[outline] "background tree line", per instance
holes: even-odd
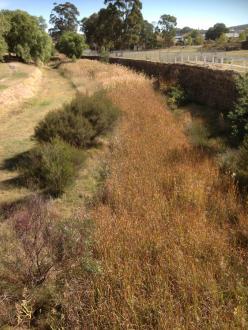
[[[3,60],[4,56],[8,54],[14,55],[21,60],[27,63],[35,62],[36,63],[41,62],[45,63],[49,61],[54,51],[54,46],[61,52],[65,54],[69,57],[81,57],[82,53],[86,46],[84,36],[77,33],[79,24],[78,18],[79,13],[76,7],[69,2],[62,4],[54,3],[54,7],[51,14],[49,23],[50,23],[52,27],[47,33],[47,25],[45,19],[42,17],[35,17],[22,10],[0,10],[0,60]]]
[[[0,11],[0,60],[7,53],[14,54],[25,62],[47,62],[50,58],[53,52],[54,46],[60,52],[71,58],[80,58],[86,46],[96,50],[104,50],[137,49],[137,48],[148,49],[172,46],[175,42],[175,38],[176,34],[184,37],[181,43],[184,45],[202,45],[205,41],[204,36],[204,32],[188,27],[181,29],[177,29],[177,18],[167,14],[162,15],[156,24],[152,24],[143,18],[142,11],[142,2],[139,0],[104,0],[105,7],[101,9],[87,18],[79,19],[80,14],[78,9],[74,4],[67,2],[59,4],[54,3],[54,7],[51,13],[49,22],[51,27],[47,33],[47,26],[45,20],[41,17],[35,17],[30,15],[26,12],[19,10],[12,11],[8,10],[4,10]],[[224,23],[217,23],[206,32],[206,40],[212,40],[218,43],[226,43],[228,38],[226,34],[228,30]],[[244,41],[248,35],[245,31],[240,37]]]
[[[143,18],[142,11],[142,2],[139,0],[105,0],[106,7],[86,18],[81,21],[81,31],[85,34],[88,45],[93,49],[97,49],[98,50],[104,47],[106,49],[133,49],[136,47],[141,47],[146,49],[151,48],[155,48],[161,46],[169,46],[173,44],[173,40],[176,33],[176,29],[177,21],[176,17],[169,15],[162,15],[157,25],[153,25]]]

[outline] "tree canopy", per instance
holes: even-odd
[[[174,38],[176,34],[177,18],[173,16],[165,14],[161,16],[159,21],[158,24],[158,31],[162,34],[166,48],[172,45],[173,43],[173,38]]]
[[[44,20],[41,21],[41,19],[30,15],[27,12],[19,10],[13,11],[5,10],[0,12],[0,30],[2,30],[0,33],[0,45],[4,45],[1,42],[1,38],[3,38],[5,43],[5,53],[7,50],[11,53],[14,53],[25,62],[38,61],[46,62],[50,59],[52,51],[52,40],[44,30]],[[42,22],[43,26],[42,28],[40,24]],[[1,49],[4,48],[0,46]]]
[[[7,43],[5,39],[6,35],[10,29],[10,23],[8,19],[6,17],[3,12],[0,12],[0,61],[4,60],[3,59],[4,54],[7,53],[8,49],[8,47]]]
[[[91,15],[89,18],[84,18],[81,23],[81,30],[85,33],[86,37],[86,41],[92,48],[96,48],[100,49],[103,47],[110,49],[112,48],[116,48],[120,47],[121,41],[120,39],[121,37],[122,22],[120,18],[119,13],[116,7],[111,4],[106,8],[103,8],[96,14]]]
[[[59,41],[56,46],[59,51],[64,54],[70,58],[80,58],[82,55],[83,51],[86,47],[85,40],[84,36],[79,34],[75,32],[67,31],[60,37]]]
[[[229,30],[224,23],[218,23],[213,26],[214,27],[209,28],[206,34],[206,39],[209,40],[215,40],[219,38],[223,33],[228,33],[229,31]]]
[[[54,7],[50,16],[50,20],[49,23],[54,26],[50,30],[49,28],[49,32],[53,38],[57,41],[58,41],[59,37],[65,32],[71,31],[72,32],[77,32],[79,22],[78,21],[78,17],[80,14],[76,6],[73,4],[69,2],[65,2],[64,4],[60,4],[54,3]]]
[[[100,49],[102,47],[109,48],[132,48],[140,43],[141,33],[143,27],[142,4],[140,0],[105,0],[106,8],[101,9],[99,12],[92,15],[88,18],[83,18],[81,25],[81,30],[85,33],[87,42],[89,43],[91,47]]]

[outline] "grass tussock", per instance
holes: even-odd
[[[247,219],[246,212],[241,205],[232,178],[221,175],[213,162],[202,150],[191,147],[171,114],[165,112],[162,101],[154,92],[148,82],[133,74],[133,80],[137,77],[137,81],[112,90],[110,95],[114,103],[124,111],[118,138],[114,141],[109,166],[110,174],[102,194],[102,202],[93,210],[93,215],[96,220],[95,245],[94,250],[103,270],[102,276],[93,277],[86,292],[80,291],[79,286],[70,287],[70,294],[65,302],[69,326],[76,327],[82,324],[88,328],[157,329],[194,329],[245,328],[247,324],[247,310],[248,294],[245,282],[247,275]]]

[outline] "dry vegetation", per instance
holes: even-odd
[[[77,89],[81,93],[91,94],[96,91],[100,89],[113,88],[122,83],[134,83],[142,81],[143,77],[141,76],[130,74],[130,72],[127,68],[116,65],[107,66],[106,64],[95,61],[87,60],[81,60],[76,63],[64,64],[60,66],[60,71],[62,75],[71,80],[73,84]]]
[[[232,178],[221,175],[213,160],[202,151],[191,146],[183,132],[183,125],[166,110],[162,97],[155,92],[149,80],[124,68],[90,61],[80,61],[76,64],[67,64],[60,67],[66,77],[70,76],[74,85],[79,89],[89,93],[99,88],[108,87],[108,94],[114,103],[122,109],[123,115],[107,152],[105,171],[108,175],[104,185],[99,185],[98,193],[90,203],[91,207],[86,214],[82,199],[74,208],[77,222],[90,216],[94,223],[94,229],[91,241],[91,256],[95,262],[88,258],[87,269],[83,274],[81,256],[87,251],[81,242],[82,229],[75,235],[74,245],[70,242],[69,256],[54,261],[49,259],[55,248],[52,243],[39,236],[39,240],[47,242],[44,260],[54,263],[41,286],[25,289],[19,302],[13,307],[16,297],[9,295],[2,296],[0,317],[8,324],[17,324],[16,319],[24,329],[30,327],[33,312],[44,287],[52,288],[53,296],[44,308],[51,314],[47,323],[53,329],[244,329],[248,327],[247,255],[248,241],[247,212],[238,195]],[[22,259],[24,254],[19,258],[13,251],[8,260],[19,260],[19,267],[14,278],[10,273],[0,268],[5,282],[18,281],[18,272],[23,268]],[[6,252],[9,246],[14,251],[21,251],[22,247],[15,248],[15,244],[8,246],[12,232],[5,223],[1,226],[8,235],[8,242],[3,246]],[[56,208],[61,207],[58,203],[53,205],[52,220],[60,222]],[[21,210],[15,219],[24,219],[25,212]],[[38,218],[35,212],[28,219]],[[62,235],[70,235],[69,229]],[[23,288],[30,285],[24,281]],[[45,215],[46,220],[52,218]],[[80,188],[77,184],[77,193]]]
[[[42,73],[40,69],[34,66],[29,66],[21,63],[15,62],[6,64],[4,63],[0,64],[0,104],[1,108],[0,115],[0,119],[5,118],[3,117],[9,115],[8,111],[18,106],[26,100],[34,96],[38,90],[41,82],[42,77]]]
[[[79,72],[87,71],[97,78],[102,76],[105,84],[113,80],[115,70],[120,70],[121,80],[126,75],[127,82],[116,86],[109,93],[114,103],[120,107],[124,113],[118,134],[112,145],[109,161],[109,176],[101,196],[101,201],[93,211],[91,216],[96,220],[95,245],[94,250],[96,258],[101,262],[102,274],[89,279],[87,288],[81,291],[77,283],[71,285],[66,295],[68,324],[75,328],[83,324],[86,328],[159,329],[202,329],[247,328],[247,285],[247,210],[242,206],[234,184],[231,178],[222,176],[212,160],[200,150],[194,149],[187,141],[180,126],[170,113],[165,111],[163,100],[153,90],[150,82],[144,78],[122,68],[111,67],[94,62],[82,62],[70,72],[77,72],[73,78],[79,79]]]

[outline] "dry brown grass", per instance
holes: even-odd
[[[96,61],[86,60],[80,60],[75,63],[66,64],[60,65],[60,71],[66,78],[70,79],[79,92],[91,94],[100,89],[105,88],[115,87],[121,83],[135,83],[143,80],[145,78],[141,75],[133,75],[127,68],[116,65],[108,65]]]
[[[128,83],[118,85],[108,93],[114,102],[124,113],[118,132],[111,148],[109,163],[110,174],[102,196],[102,202],[93,210],[92,215],[96,221],[95,246],[95,257],[101,261],[102,275],[89,277],[87,284],[72,283],[65,294],[67,325],[74,328],[101,329],[244,329],[248,326],[247,319],[247,304],[248,300],[247,283],[247,214],[240,202],[232,179],[221,175],[213,160],[202,152],[191,147],[177,122],[170,113],[166,111],[162,100],[153,90],[150,82],[129,71]],[[82,62],[80,72],[99,69],[99,75],[106,71],[106,78],[111,67],[94,62]],[[78,66],[75,75],[79,79]]]
[[[0,64],[0,84],[5,87],[0,92],[0,120],[2,120],[5,116],[9,115],[9,111],[15,107],[20,106],[25,100],[29,99],[34,96],[37,92],[39,88],[41,82],[42,76],[42,71],[37,67],[16,62],[5,64],[4,63]]]

